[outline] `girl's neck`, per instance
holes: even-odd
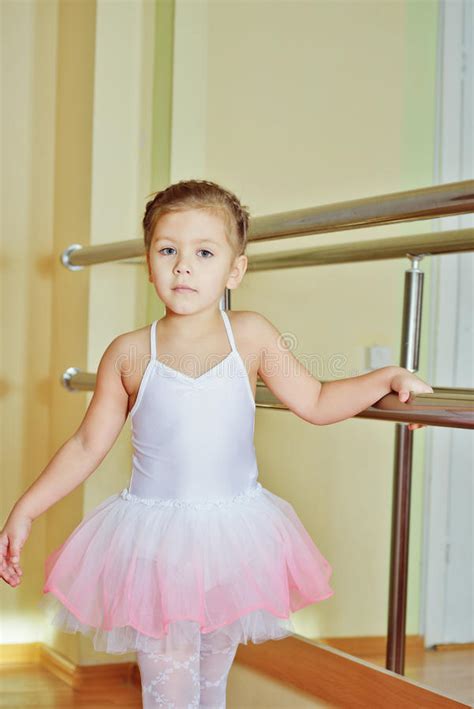
[[[219,306],[213,306],[197,313],[185,314],[178,313],[166,308],[166,314],[161,318],[162,322],[162,331],[174,338],[177,338],[182,341],[195,341],[200,339],[208,333],[214,332],[220,325],[222,321],[222,317]]]

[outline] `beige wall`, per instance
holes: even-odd
[[[146,195],[172,180],[198,176],[216,180],[234,190],[256,215],[424,186],[432,182],[435,60],[437,2],[182,2],[165,6],[149,1],[2,3],[4,44],[9,67],[3,65],[4,140],[2,299],[3,313],[2,382],[2,517],[80,422],[91,394],[70,394],[59,385],[59,376],[71,364],[94,372],[102,351],[117,333],[140,326],[162,311],[141,267],[110,263],[70,274],[58,262],[59,253],[71,243],[100,243],[138,237]],[[327,427],[315,428],[288,412],[257,410],[256,443],[262,484],[291,502],[313,538],[333,566],[335,597],[293,615],[298,632],[309,637],[386,634],[394,424],[354,419]],[[370,344],[390,345],[398,362],[403,279],[407,261],[403,260],[248,274],[232,298],[232,308],[259,310],[296,339],[296,356],[318,356],[324,365],[312,372],[321,379],[354,375],[364,370],[363,351]],[[44,639],[73,660],[82,663],[111,662],[110,656],[94,652],[89,641],[48,629],[35,609],[41,594],[44,558],[100,500],[126,484],[131,466],[128,425],[111,452],[90,480],[36,521],[23,555],[25,579],[18,589],[1,586],[1,643],[18,643]],[[417,633],[424,430],[415,433],[415,450],[408,633]],[[249,254],[429,229],[426,222],[249,246]],[[337,375],[328,367],[335,357],[342,365]]]
[[[59,252],[72,242],[88,243],[90,211],[90,116],[94,54],[94,5],[89,2],[59,6],[57,2],[29,3],[6,2],[2,4],[2,31],[6,60],[2,66],[3,107],[2,144],[5,171],[2,183],[2,296],[3,314],[2,381],[2,516],[3,520],[14,502],[36,477],[52,455],[78,425],[84,408],[84,396],[72,397],[58,382],[67,364],[83,363],[87,348],[87,300],[90,280],[87,271],[74,280],[59,263]],[[0,600],[4,619],[1,625],[2,643],[25,642],[43,639],[43,619],[36,607],[42,591],[44,553],[62,539],[65,533],[81,520],[83,491],[79,489],[35,522],[22,556],[24,575],[22,583],[16,590],[2,583]],[[77,643],[68,636],[58,640],[57,647],[77,661]]]
[[[59,254],[72,243],[87,245],[138,237],[144,197],[150,189],[154,34],[154,2],[113,3],[89,0],[79,3],[50,1],[1,4],[8,67],[3,65],[3,98],[8,110],[2,128],[6,177],[3,181],[3,265],[2,292],[4,340],[2,350],[2,472],[2,519],[60,446],[78,427],[92,394],[67,392],[58,381],[69,365],[93,372],[108,343],[118,334],[146,323],[147,285],[144,268],[125,264],[106,264],[70,273],[59,262]],[[110,662],[110,656],[93,650],[89,639],[54,631],[37,609],[42,587],[44,558],[70,534],[90,508],[127,483],[130,472],[130,438],[128,425],[94,475],[35,522],[22,557],[24,578],[17,590],[2,584],[0,602],[5,620],[1,625],[1,644],[43,640],[74,661],[84,664]],[[117,662],[133,659],[132,654],[118,657]]]
[[[237,0],[223,3],[177,2],[176,9],[172,180],[195,176],[213,179],[235,190],[254,216],[431,185],[433,176],[436,2],[264,2],[242,3]],[[256,443],[262,484],[291,502],[318,546],[333,565],[334,597],[293,614],[297,631],[308,638],[387,634],[388,575],[395,424],[356,419],[317,429],[288,412],[257,410]],[[296,356],[314,362],[313,375],[325,379],[355,375],[365,370],[364,350],[372,344],[391,346],[395,364],[399,362],[403,283],[408,260],[399,260],[247,274],[239,289],[232,293],[232,308],[260,310],[294,340]],[[408,618],[407,633],[418,633],[424,431],[417,431],[415,439]],[[285,249],[430,230],[425,222],[249,245],[248,255]],[[429,259],[422,266],[429,277]]]

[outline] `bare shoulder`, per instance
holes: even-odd
[[[245,310],[235,311],[227,311],[233,325],[238,329],[242,337],[247,338],[254,341],[258,347],[264,344],[266,338],[272,333],[278,332],[273,324],[262,314],[256,311]]]
[[[261,369],[262,353],[272,333],[278,336],[280,334],[268,319],[259,312],[247,310],[233,311],[226,311],[228,315],[238,343],[238,348],[244,350],[246,354],[251,355],[257,364],[257,371]]]
[[[150,355],[150,325],[146,325],[146,326],[130,331],[125,332],[115,337],[111,344],[117,352],[123,356],[123,361],[126,362],[131,358],[135,357],[140,354],[146,354]]]
[[[144,372],[150,360],[151,355],[150,348],[150,324],[135,330],[125,332],[115,337],[109,346],[113,353],[116,364],[116,369],[120,374],[124,388],[130,396],[136,392]]]
[[[256,319],[254,316],[260,315],[254,311],[246,310],[226,310],[227,315],[231,321],[232,326],[238,327],[242,332],[243,335],[249,328],[251,328]]]
[[[148,344],[149,346],[150,334],[150,328],[151,324],[149,324],[140,328],[122,333],[116,337],[117,344],[121,346],[125,349],[135,345],[136,346],[145,345],[145,349]]]

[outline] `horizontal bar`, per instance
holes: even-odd
[[[379,225],[449,216],[474,212],[474,180],[466,180],[397,193],[393,193],[269,215],[252,217],[248,234],[248,242],[256,242],[265,240],[331,232]],[[79,244],[72,244],[61,255],[60,259],[63,265],[71,270],[79,270],[88,265],[144,256],[144,245],[142,239],[132,239],[126,241],[83,247]],[[442,244],[443,232],[439,232],[437,242]]]
[[[401,402],[396,394],[388,394],[375,404],[354,417],[409,423],[418,423],[435,426],[458,428],[474,428],[474,389],[444,388],[438,389],[432,386],[434,393],[414,395],[412,392],[407,402]],[[258,407],[287,410],[286,406],[279,401],[263,382],[258,381],[257,386],[257,403]]]
[[[474,390],[461,388],[433,387],[434,393],[415,395],[411,393],[407,402],[401,402],[396,394],[388,394],[366,410],[356,415],[356,417],[412,423],[421,423],[426,425],[459,428],[474,428]],[[61,377],[61,383],[70,391],[93,391],[95,386],[96,373],[84,372],[71,366]],[[279,401],[263,382],[257,381],[256,401],[258,408],[269,408],[279,410],[289,410],[286,406]]]
[[[89,391],[94,391],[96,380],[96,373],[85,372],[75,367],[69,367],[63,374],[60,380],[61,384],[70,392]]]
[[[140,261],[145,262],[144,253],[144,246],[143,239],[132,239],[130,240],[84,247],[80,244],[71,244],[60,256],[60,260],[63,265],[70,270],[81,270],[86,266],[102,263],[117,261],[134,257],[141,257]]]
[[[402,222],[414,221],[474,212],[474,179],[459,182],[449,183],[413,190],[387,194],[302,209],[265,216],[252,218],[253,227],[249,231],[249,240],[256,241],[330,232]]]
[[[344,263],[383,260],[415,256],[434,255],[474,251],[474,229],[468,229],[454,230],[405,236],[342,243],[334,246],[318,246],[295,250],[281,251],[275,254],[249,255],[247,272],[251,272]],[[122,260],[122,264],[131,264],[138,265],[145,262],[145,257],[128,260]],[[120,242],[128,244],[133,242]]]
[[[434,233],[418,234],[402,237],[394,237],[340,244],[333,246],[319,246],[298,250],[291,250],[270,254],[262,254],[249,257],[247,272],[294,268],[300,267],[401,258],[409,256],[455,253],[474,251],[474,229],[465,229]]]

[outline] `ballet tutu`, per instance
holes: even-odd
[[[250,490],[235,497],[196,501],[137,497],[126,489],[109,497],[88,513],[62,545],[48,556],[45,563],[44,595],[38,605],[48,615],[53,626],[70,633],[80,632],[90,637],[96,650],[119,654],[140,650],[166,652],[195,640],[196,633],[224,632],[232,643],[260,643],[270,639],[281,639],[295,632],[290,613],[303,607],[330,597],[334,592],[328,583],[333,569],[317,548],[290,503],[274,494],[258,482]]]

